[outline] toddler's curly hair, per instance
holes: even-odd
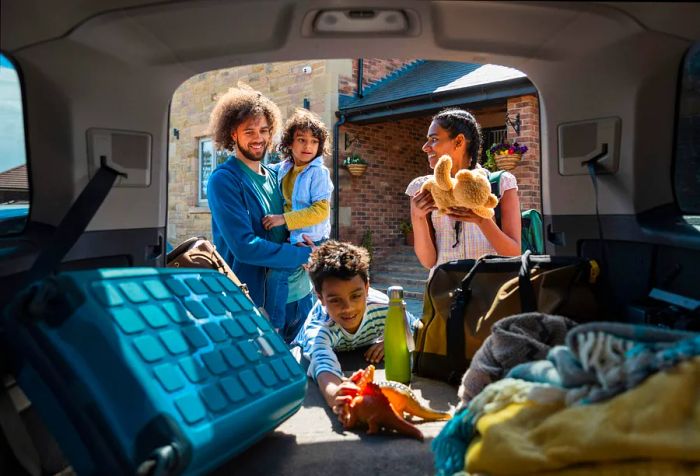
[[[294,136],[297,131],[310,131],[315,138],[319,140],[318,155],[330,156],[330,147],[329,132],[327,127],[317,115],[305,109],[298,108],[286,122],[284,126],[281,139],[278,147],[278,151],[283,158],[292,158],[292,147]]]
[[[231,136],[231,132],[245,120],[252,116],[264,116],[270,128],[271,138],[277,132],[281,123],[281,114],[277,105],[261,93],[247,86],[240,84],[238,88],[232,88],[219,99],[210,116],[209,130],[217,149],[234,150],[235,142]],[[272,139],[267,147],[271,149]]]
[[[366,284],[369,280],[369,269],[370,259],[368,251],[364,248],[345,242],[329,240],[316,248],[311,254],[310,262],[308,271],[316,292],[321,293],[324,280],[331,277],[347,280],[359,275]]]

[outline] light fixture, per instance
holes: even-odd
[[[505,120],[506,124],[512,127],[516,134],[517,135],[521,134],[520,133],[521,127],[521,122],[520,113],[517,113],[514,121],[511,119],[508,112],[506,112],[506,116]]]

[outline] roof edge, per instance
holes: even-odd
[[[445,91],[437,92],[366,105],[354,108],[339,109],[336,114],[339,118],[343,114],[348,122],[352,122],[355,116],[371,114],[377,111],[383,111],[408,108],[423,105],[438,107],[440,103],[447,101],[452,102],[456,99],[463,99],[465,103],[479,102],[483,99],[474,100],[483,97],[506,97],[511,91],[515,95],[538,91],[527,77],[520,77],[508,80]],[[388,117],[392,114],[384,114]]]

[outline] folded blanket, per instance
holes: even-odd
[[[528,382],[520,380],[506,378],[489,385],[464,407],[456,413],[433,441],[431,447],[434,454],[434,461],[438,476],[451,475],[456,472],[461,471],[464,465],[464,455],[469,444],[474,436],[475,422],[484,415],[499,411],[513,403],[522,403],[526,402],[544,404],[557,404],[562,407],[565,393],[562,389],[548,385]]]
[[[508,373],[508,377],[558,386],[568,389],[566,400],[568,405],[603,401],[637,385],[651,374],[670,367],[700,354],[700,334],[653,327],[604,322],[580,325],[569,332],[566,338],[566,346],[557,346],[551,349],[546,360],[522,364],[515,367]]]
[[[493,475],[528,474],[545,474],[549,471],[569,469],[576,475],[576,469],[589,468],[597,474],[598,465],[619,465],[620,473],[627,467],[630,471],[623,474],[646,474],[630,470],[638,463],[670,468],[675,472],[658,474],[682,474],[700,471],[700,356],[650,376],[637,387],[602,403],[569,407],[556,402],[545,404],[532,401],[513,403],[492,413],[485,413],[476,423],[476,430],[480,436],[472,441],[466,456],[464,469],[470,473],[484,473]]]
[[[495,323],[488,338],[484,342],[482,346],[476,353],[467,371],[463,377],[458,393],[461,401],[458,406],[460,410],[485,387],[492,382],[501,379],[515,366],[522,363],[545,358],[552,346],[563,344],[568,331],[578,324],[566,317],[539,313],[523,313],[506,318]]]

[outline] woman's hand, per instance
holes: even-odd
[[[432,211],[437,210],[436,206],[430,191],[426,190],[422,190],[412,197],[411,200],[412,207],[411,211],[414,219],[425,219]]]
[[[263,218],[262,223],[266,231],[272,228],[285,225],[286,223],[283,215],[267,215]]]
[[[474,213],[471,209],[462,207],[449,207],[447,215],[451,218],[458,221],[473,223],[481,226],[487,219],[479,216]]]
[[[384,356],[384,345],[383,341],[374,344],[365,352],[364,356],[367,361],[371,363],[380,363]]]

